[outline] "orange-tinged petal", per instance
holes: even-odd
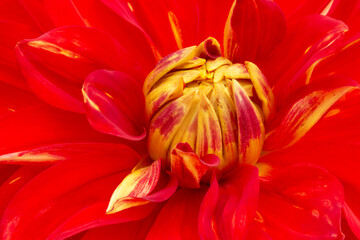
[[[262,104],[262,110],[264,114],[266,120],[269,118],[275,109],[275,101],[273,93],[265,77],[258,67],[254,64],[250,62],[245,62],[245,65],[249,73],[251,81],[253,85],[258,97],[260,100]]]
[[[207,172],[210,167],[214,167],[219,164],[220,160],[216,155],[210,154],[206,155],[200,159],[193,151],[188,143],[178,143],[171,153],[171,172],[177,177],[180,186],[191,188],[199,188],[201,179]]]
[[[241,163],[246,163],[251,164],[256,162],[261,153],[264,140],[264,126],[261,117],[259,113],[256,109],[247,95],[245,91],[237,81],[233,81],[232,84],[234,100],[237,114],[238,134],[238,145],[239,159]]]
[[[329,90],[321,90],[315,91],[307,95],[295,102],[287,112],[280,125],[274,129],[267,133],[264,149],[268,150],[272,150],[290,146],[296,142],[308,132],[328,110],[333,104],[349,91],[354,89],[354,86],[345,86]]]

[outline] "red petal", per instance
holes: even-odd
[[[6,117],[0,119],[0,153],[22,150],[36,146],[61,142],[90,141],[108,141],[113,139],[100,134],[93,130],[84,116],[60,110],[44,105],[40,105],[19,110],[7,115]]]
[[[116,38],[124,48],[129,50],[131,52],[132,58],[141,63],[142,68],[147,74],[155,65],[157,60],[154,55],[156,51],[152,45],[151,41],[145,32],[137,23],[133,14],[125,1],[113,1],[91,0],[44,0],[44,1],[52,19],[58,27],[69,25],[84,25],[84,26],[97,28],[106,31]]]
[[[124,145],[114,154],[110,154],[71,161],[65,161],[58,164],[41,173],[18,192],[5,211],[1,224],[1,236],[5,239],[42,239],[46,238],[58,227],[65,221],[84,209],[90,206],[106,202],[110,196],[113,188],[126,176],[139,160],[139,156],[131,149]],[[105,217],[104,207],[102,213],[101,218]]]
[[[2,118],[12,113],[25,108],[40,105],[44,104],[37,98],[32,94],[26,91],[13,87],[10,86],[6,84],[0,83],[0,118]]]
[[[232,174],[229,178],[224,180],[219,187],[215,177],[212,180],[211,185],[202,202],[199,215],[199,234],[204,239],[243,239],[245,236],[251,223],[256,211],[259,187],[258,172],[256,167],[249,165],[245,165],[241,168]]]
[[[349,207],[345,202],[344,207],[344,212],[349,225],[354,234],[359,238],[360,238],[360,221],[359,217],[355,215],[353,211],[349,208]]]
[[[122,148],[122,144],[106,143],[89,143],[86,142],[82,143],[65,143],[50,145],[43,146],[39,147],[6,154],[0,156],[0,163],[19,164],[32,164],[30,165],[39,164],[51,164],[66,160],[86,159],[90,157],[101,156],[105,154],[116,154],[116,150],[117,151]]]
[[[7,0],[2,0],[0,4],[0,21],[9,21],[19,23],[26,24],[30,26],[37,27],[36,24],[33,19],[27,12],[23,6],[20,2],[21,1]]]
[[[145,239],[148,232],[155,220],[158,214],[160,209],[158,211],[157,209],[150,214],[150,215],[143,219],[138,221],[128,222],[114,225],[110,225],[89,230],[84,236],[81,240],[114,240],[119,239],[120,235],[122,240],[141,240]]]
[[[360,82],[360,74],[357,68],[359,64],[360,60],[360,34],[359,34],[347,42],[339,49],[335,53],[317,64],[312,74],[312,78],[317,78],[335,74],[340,74],[338,75],[346,76]]]
[[[296,21],[289,22],[288,30],[284,39],[272,53],[270,57],[266,60],[261,68],[271,85],[275,85],[274,89],[274,93],[277,98],[278,103],[283,103],[285,98],[293,93],[294,90],[308,83],[308,79],[306,74],[311,74],[310,66],[320,59],[329,55],[337,46],[338,41],[342,38],[344,33],[348,28],[343,22],[323,16],[317,15],[312,15],[301,18]]]
[[[148,234],[146,239],[150,240],[154,239],[159,240],[165,239],[169,239],[169,235],[173,239],[198,239],[197,221],[198,217],[199,209],[201,201],[204,195],[204,191],[201,189],[191,190],[183,188],[175,193],[167,202],[160,212]]]
[[[292,145],[305,135],[321,118],[332,106],[337,101],[344,95],[351,90],[355,89],[356,84],[352,81],[349,81],[345,79],[333,77],[335,78],[322,79],[323,81],[316,82],[305,87],[299,90],[298,93],[293,96],[296,100],[295,101],[288,99],[289,107],[284,107],[272,124],[275,125],[277,121],[279,125],[275,127],[269,127],[265,142],[264,149],[271,150],[283,148]],[[300,99],[296,99],[296,95],[301,96]]]
[[[342,234],[340,229],[341,211],[343,204],[343,190],[341,184],[337,179],[321,168],[305,164],[300,165],[295,165],[273,172],[270,177],[264,178],[260,185],[259,208],[259,212],[255,220],[272,238],[277,239],[342,239]]]
[[[280,6],[284,13],[287,18],[295,19],[304,16],[314,14],[320,14],[326,15],[327,13],[331,13],[336,7],[341,0],[295,0],[291,1],[283,0],[276,0],[276,3]]]
[[[0,199],[0,215],[1,217],[3,213],[10,201],[18,191],[34,177],[43,170],[46,168],[42,166],[23,166],[25,167],[21,167],[12,174],[5,182],[1,184],[0,189],[0,193],[2,197]]]
[[[20,1],[29,14],[34,20],[42,31],[45,32],[55,28],[55,26],[53,22],[52,22],[49,14],[46,10],[43,0],[20,0]]]
[[[265,0],[235,0],[231,9],[225,26],[224,39],[224,52],[226,57],[235,62],[252,61],[266,56],[282,39],[286,30],[286,23],[283,15],[279,7],[273,1]]]
[[[41,34],[32,28],[26,25],[18,23],[12,22],[0,22],[0,48],[1,52],[0,59],[0,81],[4,82],[19,88],[28,89],[25,81],[19,72],[20,71],[17,64],[14,49],[17,42],[26,38],[31,38],[36,37]]]
[[[134,78],[124,73],[104,70],[99,70],[92,73],[87,77],[83,86],[83,91],[84,99],[87,109],[87,114],[90,124],[97,130],[101,132],[111,134],[123,138],[131,140],[141,140],[146,136],[145,121],[145,103],[144,96],[140,87]]]
[[[122,70],[135,77],[144,77],[140,66],[132,62],[128,51],[121,46],[110,36],[98,30],[84,27],[67,27],[65,28],[59,28],[45,34],[36,39],[22,41],[17,47],[18,60],[23,72],[27,79],[33,91],[42,99],[55,106],[68,110],[79,112],[84,112],[81,93],[81,86],[87,75],[94,70],[102,68]]]

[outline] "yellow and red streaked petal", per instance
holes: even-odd
[[[151,240],[164,240],[169,239],[169,235],[173,239],[199,239],[197,223],[198,221],[199,210],[201,202],[205,193],[205,188],[195,189],[191,189],[181,188],[165,203],[149,232],[146,239]]]
[[[223,157],[227,162],[221,161],[217,169],[224,169],[224,167],[228,167],[230,169],[237,164],[239,155],[238,150],[238,128],[236,114],[236,110],[234,106],[232,97],[226,92],[225,87],[222,88],[220,84],[216,84],[211,95],[210,100],[217,115],[218,120],[220,125],[221,131],[223,153]]]
[[[279,125],[271,129],[267,133],[264,148],[264,150],[271,150],[280,149],[292,145],[305,135],[323,116],[331,107],[332,105],[348,92],[357,88],[355,83],[348,81],[341,82],[336,78],[331,79],[326,79],[321,83],[324,83],[322,87],[329,87],[326,89],[317,89],[309,93],[314,85],[318,85],[321,86],[320,82],[314,84],[304,88],[305,94],[303,93],[302,97],[290,105],[286,110],[279,114],[279,116],[274,122],[280,121]]]
[[[244,163],[251,164],[257,161],[257,160],[260,155],[264,141],[264,136],[265,132],[264,127],[261,116],[252,103],[245,91],[237,81],[232,81],[233,96],[237,114],[238,136],[238,144],[239,162]]]
[[[258,97],[260,100],[262,104],[262,110],[264,114],[266,120],[272,115],[270,114],[274,114],[275,106],[275,101],[273,93],[265,77],[258,67],[254,64],[250,62],[245,62],[246,69],[248,70],[250,77],[252,83],[256,92]]]
[[[2,239],[46,239],[58,228],[70,219],[85,210],[91,209],[98,207],[96,212],[91,212],[86,219],[83,215],[82,221],[78,221],[83,227],[92,224],[103,224],[107,219],[105,214],[106,204],[113,190],[119,182],[127,175],[140,159],[136,152],[124,145],[114,154],[109,154],[101,156],[88,157],[85,159],[78,159],[74,161],[64,161],[49,168],[42,172],[19,191],[6,208],[2,219],[4,224],[0,234]],[[135,218],[130,213],[128,219]]]
[[[325,16],[317,15],[311,15],[294,20],[289,23],[288,30],[284,39],[276,48],[268,59],[261,64],[261,69],[271,86],[274,86],[273,90],[277,100],[277,104],[281,104],[285,103],[285,99],[293,93],[297,89],[307,84],[307,75],[312,73],[308,69],[317,61],[327,56],[337,48],[337,44],[343,37],[348,28],[343,22]]]
[[[197,126],[197,135],[195,143],[195,151],[197,155],[201,157],[207,154],[214,154],[221,157],[222,155],[222,134],[220,124],[218,118],[214,109],[209,100],[205,95],[203,91],[199,97],[199,108],[197,116],[198,121]]]
[[[259,185],[258,171],[256,167],[249,165],[244,165],[225,180],[219,185],[214,174],[209,189],[204,197],[200,207],[198,226],[201,239],[242,239],[246,236],[247,230],[254,218],[257,206],[258,199]]]
[[[274,170],[269,177],[261,178],[260,185],[260,191],[258,209],[257,215],[254,220],[257,224],[262,229],[273,239],[303,239],[309,237],[321,239],[342,239],[343,237],[340,224],[341,220],[341,211],[344,201],[344,193],[341,183],[333,176],[322,168],[307,164],[298,164]]]
[[[159,159],[151,164],[151,165],[140,169],[136,169],[126,176],[113,193],[106,211],[107,214],[112,214],[153,202],[162,202],[171,197],[176,190],[178,185],[176,178],[172,176],[168,177],[161,173],[161,160]],[[153,191],[157,188],[156,192]]]
[[[207,172],[211,167],[216,167],[220,163],[220,159],[214,154],[209,154],[205,155],[200,159],[193,151],[188,143],[179,143],[173,149],[171,153],[170,159],[171,163],[171,173],[176,176],[179,182],[179,185],[184,187],[191,188],[199,188],[201,179]]]
[[[143,88],[143,89],[145,96],[149,93],[151,89],[160,79],[162,77],[171,70],[194,58],[195,54],[195,50],[196,48],[197,47],[194,46],[186,48],[177,51],[171,54],[170,54],[159,61],[154,70],[153,69],[147,77]]]
[[[84,112],[81,93],[81,86],[86,76],[93,71],[101,68],[121,70],[136,78],[141,79],[146,74],[137,68],[136,60],[131,57],[130,53],[117,42],[109,35],[96,29],[74,26],[55,29],[35,39],[22,41],[17,45],[16,50],[19,64],[31,88],[40,98],[53,105],[64,109],[79,112]]]
[[[26,82],[19,71],[19,68],[16,61],[15,51],[14,50],[16,43],[26,38],[32,38],[36,37],[40,35],[39,31],[27,25],[13,22],[2,21],[4,22],[0,22],[0,36],[2,36],[0,39],[0,47],[1,51],[0,60],[0,81],[22,89],[28,89]]]
[[[167,158],[167,152],[172,150],[171,144],[174,143],[174,147],[178,142],[195,141],[197,132],[197,128],[192,126],[197,126],[197,114],[199,106],[199,101],[195,93],[191,94],[185,95],[173,101],[164,107],[154,115],[150,124],[150,130],[148,142],[148,147],[151,151],[149,152],[151,159],[157,159],[161,158],[165,161]],[[183,141],[172,141],[175,137],[187,139]],[[166,163],[163,164],[170,166],[170,162]]]
[[[250,0],[242,1],[235,0],[232,6],[225,26],[224,35],[224,52],[225,56],[234,62],[252,61],[260,59],[268,54],[282,39],[286,30],[286,23],[283,15],[279,7],[273,1],[259,0],[254,1]]]
[[[82,91],[86,108],[87,117],[91,125],[98,131],[126,139],[138,141],[142,139],[146,136],[145,121],[145,114],[144,110],[145,106],[145,102],[141,88],[135,79],[127,74],[121,72],[102,70],[98,70],[88,75],[83,85]]]

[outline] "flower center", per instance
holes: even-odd
[[[150,131],[148,137],[148,150],[150,157],[154,160],[161,158],[164,166],[169,169],[173,167],[174,154],[178,155],[179,151],[188,153],[192,152],[200,159],[205,159],[210,153],[215,155],[221,160],[215,168],[218,176],[228,172],[240,164],[255,164],[261,152],[264,139],[264,121],[268,114],[268,109],[264,109],[263,94],[259,94],[259,87],[264,91],[263,85],[259,84],[260,70],[253,64],[249,62],[232,64],[227,58],[221,57],[219,45],[215,39],[209,38],[197,47],[191,47],[183,49],[169,55],[161,60],[145,81],[144,90],[146,101],[146,108],[147,116],[150,121]]]

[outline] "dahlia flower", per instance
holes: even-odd
[[[360,70],[360,0],[269,0],[199,1],[45,0],[2,0],[0,4],[0,44],[2,52],[0,59],[0,164],[0,238],[5,240],[80,239],[260,239],[360,239],[360,182],[358,175],[360,168]]]

